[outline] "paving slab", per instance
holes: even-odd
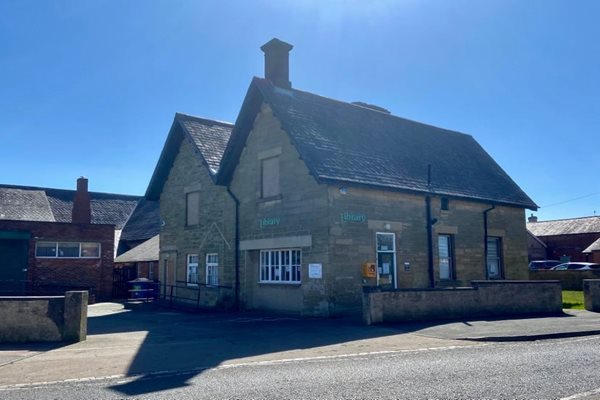
[[[518,341],[535,340],[600,334],[600,314],[583,310],[565,310],[563,314],[559,315],[539,317],[494,319],[483,319],[445,322],[437,322],[430,324],[411,324],[403,327],[398,325],[399,329],[409,330],[420,335],[434,338],[460,340],[495,341]]]

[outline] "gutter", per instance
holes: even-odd
[[[240,306],[240,279],[239,256],[239,207],[240,203],[238,199],[231,191],[229,184],[226,188],[228,193],[235,203],[235,231],[234,248],[235,278],[235,307],[239,312]]]
[[[489,280],[487,264],[488,244],[488,212],[489,212],[495,209],[495,205],[493,203],[490,208],[486,209],[483,211],[484,233],[484,268],[486,279],[487,280]]]

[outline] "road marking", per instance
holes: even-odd
[[[228,364],[217,366],[201,367],[183,370],[168,370],[151,372],[144,374],[139,374],[131,375],[121,374],[97,377],[72,378],[63,380],[38,382],[7,385],[0,385],[0,391],[5,391],[19,389],[28,389],[67,383],[83,383],[117,379],[122,379],[126,382],[137,380],[146,380],[172,376],[197,374],[201,372],[212,370],[218,370],[243,367],[285,364],[297,362],[308,362],[365,357],[370,356],[381,356],[420,352],[441,351],[446,351],[457,349],[489,346],[489,344],[476,344],[478,345],[431,347],[425,348],[394,350],[365,352],[324,356],[303,357],[273,360],[243,362]]]
[[[561,398],[560,400],[572,400],[579,399],[595,395],[600,394],[600,388],[598,388],[593,390],[585,392],[578,393],[570,396]]]

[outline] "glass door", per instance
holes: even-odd
[[[390,288],[394,289],[397,287],[396,260],[395,237],[395,233],[376,233],[377,268],[377,273],[378,285],[384,288]]]

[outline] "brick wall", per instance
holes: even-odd
[[[28,248],[28,264],[27,279],[37,286],[48,285],[76,288],[92,287],[97,300],[111,299],[112,289],[112,274],[114,255],[114,225],[86,224],[76,224],[47,222],[11,221],[2,220],[0,224],[0,230],[8,230],[29,232],[31,236]],[[66,258],[35,258],[36,241],[87,242],[99,242],[101,246],[100,258],[92,259]]]
[[[163,189],[160,199],[160,215],[165,224],[161,227],[160,238],[160,263],[158,279],[165,283],[186,286],[187,254],[199,254],[199,281],[204,284],[206,279],[205,268],[206,253],[215,253],[219,254],[219,285],[228,286],[232,290],[220,290],[220,298],[216,301],[219,305],[230,306],[234,300],[235,270],[234,262],[235,242],[235,204],[224,187],[215,185],[210,177],[207,169],[202,163],[195,147],[184,138]],[[186,226],[186,193],[200,190],[200,224],[193,226]],[[169,270],[165,276],[165,261],[170,265]],[[184,289],[179,289],[184,295]]]
[[[547,253],[548,259],[560,260],[563,255],[569,256],[571,261],[580,261],[584,262],[588,261],[592,261],[591,255],[581,253],[584,250],[600,237],[600,233],[588,233],[584,234],[561,235],[551,236],[538,236],[547,246]]]

